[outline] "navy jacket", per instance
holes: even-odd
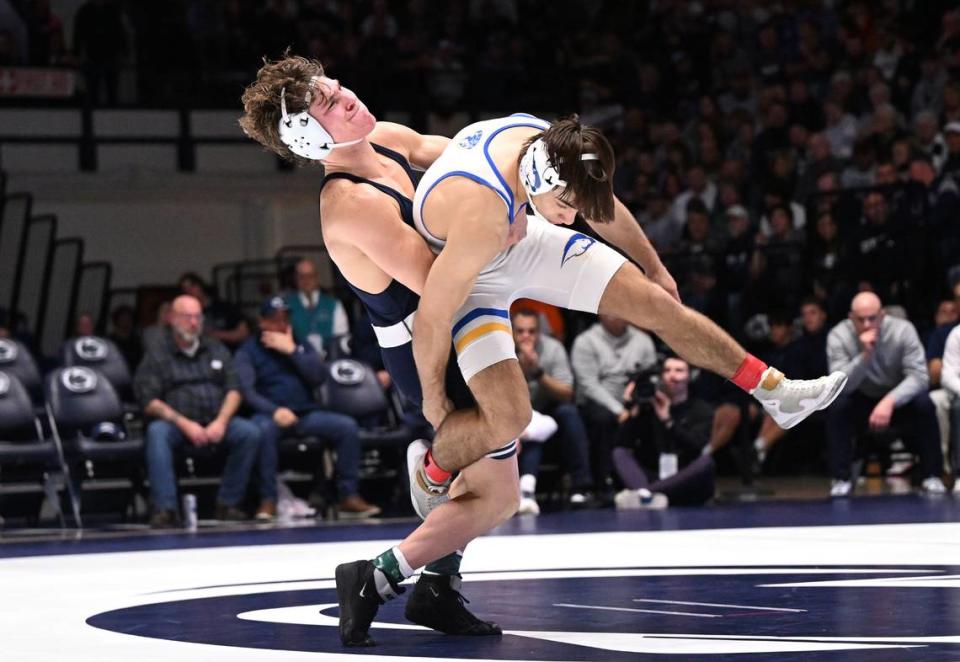
[[[234,365],[240,381],[240,388],[245,402],[257,413],[272,415],[279,406],[289,408],[298,415],[320,408],[313,395],[314,388],[324,382],[328,373],[326,364],[309,343],[298,344],[293,354],[288,356],[267,348],[260,342],[259,337],[250,337],[240,346],[234,358]]]

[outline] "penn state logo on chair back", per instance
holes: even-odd
[[[360,383],[364,380],[366,368],[360,363],[351,359],[339,359],[330,364],[330,375],[338,384],[345,385],[355,385]]]
[[[86,336],[76,339],[74,345],[74,350],[79,358],[85,361],[96,362],[103,361],[106,357],[108,353],[108,344],[101,339],[95,336]]]
[[[61,374],[61,382],[64,387],[71,392],[79,394],[88,393],[94,390],[97,384],[97,376],[95,372],[87,367],[77,366],[64,369]]]
[[[11,363],[15,361],[17,357],[18,349],[16,343],[4,338],[0,338],[0,364]]]

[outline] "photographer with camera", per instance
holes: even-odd
[[[573,369],[576,379],[577,400],[586,423],[591,444],[590,461],[599,498],[612,497],[612,449],[621,424],[630,418],[630,412],[623,399],[624,389],[637,370],[656,365],[656,353],[652,339],[648,334],[615,317],[601,314],[598,322],[579,335],[574,342],[571,354]]]
[[[711,454],[702,452],[709,441],[714,413],[713,408],[705,402],[689,396],[690,366],[686,361],[676,356],[668,356],[658,370],[644,370],[635,375],[625,389],[624,398],[629,404],[630,416],[621,427],[613,454],[614,467],[626,488],[615,496],[615,504],[618,509],[666,507],[667,503],[677,505],[701,505],[713,497],[715,468]],[[652,484],[648,477],[651,473],[659,476]]]

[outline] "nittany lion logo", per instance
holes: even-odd
[[[360,363],[350,359],[340,359],[332,363],[330,367],[330,373],[333,379],[338,383],[342,385],[355,385],[360,383],[364,380],[366,368]]]
[[[103,339],[93,336],[87,336],[76,339],[74,349],[78,357],[86,361],[96,362],[104,360],[108,353],[108,347],[106,343]]]
[[[11,384],[10,378],[4,373],[0,371],[0,397],[5,396],[9,392]]]
[[[792,654],[789,659],[832,660],[874,659],[902,661],[960,660],[960,624],[949,612],[960,586],[960,568],[953,566],[856,566],[726,567],[688,568],[630,568],[510,571],[466,575],[464,585],[474,611],[503,625],[503,637],[448,637],[405,620],[405,597],[382,604],[370,632],[378,646],[363,651],[365,659],[388,659],[400,655],[439,659],[536,660],[602,660],[612,662],[671,659],[727,659],[752,652],[764,660]],[[283,652],[346,653],[339,640],[337,595],[331,578],[300,578],[268,584],[222,585],[145,595],[143,603],[97,614],[86,620],[88,625],[110,631],[195,644],[268,649],[284,660]]]
[[[596,243],[596,240],[581,233],[575,233],[566,243],[561,260],[561,269],[569,260],[584,254],[592,245]]]
[[[461,148],[466,149],[472,149],[478,144],[481,139],[483,134],[483,130],[477,130],[477,131],[461,140],[458,144]]]
[[[96,388],[97,382],[97,374],[92,370],[85,367],[71,367],[63,370],[60,377],[62,385],[71,392],[79,394],[91,392]]]
[[[13,342],[6,339],[0,338],[0,363],[11,363],[15,361],[17,357],[18,351],[17,345]]]

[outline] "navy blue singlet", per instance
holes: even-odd
[[[392,280],[381,293],[369,293],[346,281],[367,310],[373,326],[388,327],[402,322],[417,309],[419,302],[418,295],[398,281]],[[418,406],[422,403],[422,393],[414,359],[411,341],[397,347],[381,348],[384,364],[392,379],[406,399]],[[345,179],[354,183],[370,185],[394,199],[399,206],[403,222],[414,228],[413,213],[413,202],[402,193],[390,187],[350,173],[337,172],[326,175],[321,185],[321,190],[328,181],[335,179]],[[449,361],[446,381],[449,396],[458,407],[472,406],[473,400],[463,380],[455,359]],[[395,151],[376,144],[371,144],[375,151],[397,162],[407,174],[415,188],[422,173],[414,170],[403,156]]]

